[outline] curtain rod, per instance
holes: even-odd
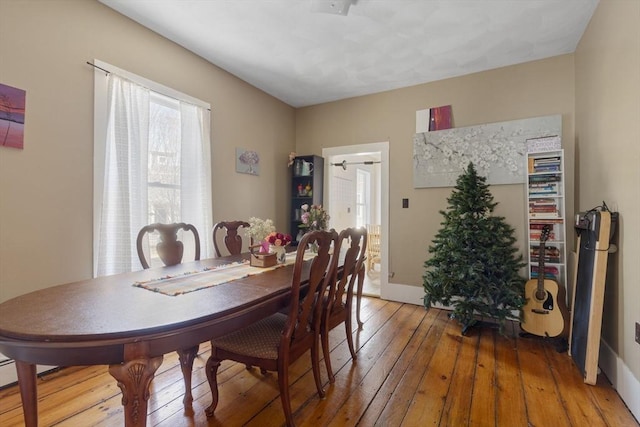
[[[89,65],[93,66],[93,67],[98,69],[104,72],[108,75],[112,73],[111,72],[92,63],[88,61],[86,63]]]
[[[344,160],[340,163],[333,163],[330,165],[335,166],[340,166],[344,169],[342,170],[347,170],[347,165],[352,165],[361,164],[368,165],[379,164],[382,162],[380,161],[373,161],[353,162],[348,162]]]
[[[168,94],[157,91],[158,90],[148,89],[167,97],[181,102],[185,102],[193,105],[197,105],[197,104],[178,98],[177,97],[168,95]],[[88,61],[86,61],[87,64],[106,73],[107,76],[111,74],[112,72],[94,64]],[[206,108],[207,111],[211,111],[211,108]],[[129,80],[131,80],[126,77],[123,77]],[[138,83],[135,83],[141,86],[143,86]],[[201,104],[200,107],[202,107]]]

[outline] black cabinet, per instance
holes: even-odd
[[[289,230],[293,240],[292,245],[298,245],[297,237],[300,230],[299,225],[302,224],[301,218],[303,205],[323,205],[324,158],[314,155],[308,156],[297,156],[294,160],[290,185],[291,202],[289,216],[290,227]]]

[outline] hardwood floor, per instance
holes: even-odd
[[[458,323],[449,319],[447,312],[435,309],[426,312],[423,307],[384,301],[374,298],[364,298],[362,309],[364,328],[353,336],[358,349],[358,361],[352,364],[342,328],[331,331],[332,361],[337,381],[331,385],[326,383],[327,396],[322,401],[317,397],[308,358],[304,356],[292,365],[290,376],[292,404],[296,421],[299,426],[561,426],[638,426],[632,415],[604,377],[600,375],[597,386],[585,385],[578,370],[566,353],[558,353],[550,343],[540,339],[519,337],[518,324],[510,324],[505,337],[489,326],[472,328],[467,336],[461,337]],[[182,406],[183,384],[176,353],[167,354],[152,384],[148,421],[149,426],[281,426],[284,422],[275,372],[263,376],[258,370],[248,371],[240,365],[224,361],[219,373],[220,399],[215,418],[207,419],[203,412],[212,399],[203,367],[210,352],[209,345],[202,345],[193,373],[193,411],[185,414]],[[105,366],[65,368],[45,376],[38,381],[40,426],[123,426],[120,391]],[[0,426],[23,426],[19,394],[16,386],[0,390]]]

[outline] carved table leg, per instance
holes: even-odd
[[[193,401],[191,382],[192,382],[192,372],[193,364],[198,352],[199,347],[197,344],[196,346],[188,349],[182,349],[178,350],[179,359],[184,380],[185,390],[183,401],[185,408],[190,407]]]
[[[149,388],[150,383],[163,360],[162,356],[151,358],[145,357],[139,344],[132,344],[129,350],[125,345],[125,362],[121,364],[109,366],[109,372],[117,381],[123,395],[122,399],[125,415],[125,427],[146,427],[147,405],[150,393]]]
[[[38,423],[37,404],[36,371],[36,365],[16,360],[16,367],[22,403],[23,409],[23,413],[26,427],[37,427]]]
[[[362,329],[364,324],[361,320],[360,315],[361,301],[364,283],[365,273],[365,269],[363,264],[363,266],[358,273],[358,281],[356,301],[356,313],[357,321],[359,329]]]

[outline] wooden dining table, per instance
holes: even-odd
[[[149,385],[165,354],[174,351],[189,355],[192,359],[180,363],[192,363],[199,344],[266,317],[287,306],[290,294],[293,265],[287,265],[273,270],[175,296],[167,295],[134,285],[169,276],[179,276],[210,269],[213,276],[216,268],[234,261],[243,261],[245,255],[183,263],[170,267],[155,268],[80,281],[48,288],[22,295],[0,304],[0,352],[15,359],[26,427],[38,425],[36,375],[36,365],[70,366],[106,364],[122,391],[122,403],[124,407],[124,426],[146,426]],[[186,379],[185,402],[191,398],[189,365]],[[309,261],[305,261],[302,277],[308,277]]]

